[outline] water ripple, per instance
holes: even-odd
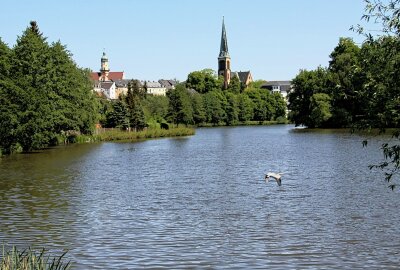
[[[38,154],[8,157],[0,161],[0,241],[24,247],[31,245],[50,248],[58,252],[69,248],[68,258],[73,260],[76,269],[183,269],[194,268],[217,269],[317,269],[398,268],[400,261],[397,251],[400,247],[399,224],[400,219],[398,193],[392,193],[378,180],[380,172],[368,170],[367,165],[378,160],[376,155],[382,138],[377,137],[371,141],[368,148],[362,148],[362,138],[343,133],[293,131],[292,126],[252,127],[199,129],[195,136],[183,139],[168,139],[147,141],[136,143],[111,143],[73,146],[47,150]],[[268,171],[284,171],[283,184],[280,188],[271,180],[267,185],[262,176]]]

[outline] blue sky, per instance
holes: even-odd
[[[13,46],[31,20],[37,20],[40,29],[50,42],[60,40],[68,49],[79,66],[86,67],[96,71],[100,68],[100,59],[104,47],[109,58],[111,71],[125,71],[126,78],[135,78],[145,80],[172,79],[185,80],[189,72],[206,68],[216,69],[220,43],[222,17],[224,16],[233,71],[251,71],[254,79],[275,80],[289,80],[296,76],[300,69],[314,69],[320,65],[328,66],[329,55],[337,44],[340,37],[352,37],[357,42],[361,42],[363,38],[348,30],[350,26],[359,23],[364,9],[364,0],[187,0],[121,0],[107,1],[77,0],[61,1],[39,0],[1,0],[0,36],[9,46]]]

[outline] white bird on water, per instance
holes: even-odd
[[[280,185],[281,187],[281,179],[282,173],[275,173],[269,172],[265,175],[265,179],[268,184],[268,182],[270,177],[274,178],[276,181],[279,187]]]

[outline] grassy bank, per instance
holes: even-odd
[[[0,270],[61,270],[70,269],[71,265],[70,262],[66,262],[63,258],[66,253],[65,253],[60,256],[53,256],[47,255],[44,249],[39,252],[28,249],[21,251],[14,247],[7,251],[5,251],[5,247],[3,245],[2,258],[0,264]]]
[[[78,135],[76,138],[76,142],[81,143],[95,142],[112,141],[133,141],[154,138],[171,137],[195,135],[195,129],[186,127],[178,127],[176,128],[165,129],[153,128],[149,128],[145,130],[136,132],[134,131],[123,131],[118,129],[108,130],[98,132],[98,134],[89,136],[87,135]]]

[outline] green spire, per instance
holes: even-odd
[[[219,57],[231,57],[229,56],[228,47],[226,33],[224,21],[224,17],[223,16],[222,28],[221,41],[220,52]]]
[[[108,57],[107,57],[105,52],[103,50],[103,56],[102,54],[101,60],[108,61]]]

